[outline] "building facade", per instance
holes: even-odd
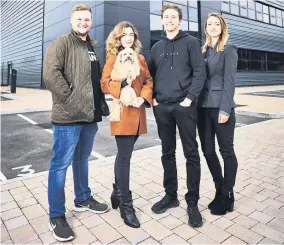
[[[238,52],[239,56],[237,78],[237,86],[280,84],[284,84],[284,1],[270,0],[255,1],[249,0],[234,1],[230,0],[216,1],[201,1],[189,0],[167,1],[73,1],[54,1],[50,0],[20,1],[2,0],[1,5],[1,85],[7,85],[10,81],[10,69],[16,69],[18,74],[17,86],[39,88],[45,87],[42,81],[42,65],[44,54],[50,42],[57,37],[70,31],[70,14],[73,6],[81,2],[92,8],[93,16],[93,24],[90,35],[98,41],[97,49],[101,62],[104,63],[105,57],[105,41],[109,33],[117,23],[124,20],[132,22],[138,30],[143,47],[143,54],[149,58],[151,46],[161,38],[162,28],[160,13],[163,4],[174,3],[180,6],[183,12],[183,17],[180,29],[187,31],[194,37],[204,41],[204,22],[209,12],[219,12],[224,15],[229,25],[230,42],[234,44],[239,48]]]

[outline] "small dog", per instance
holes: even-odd
[[[118,54],[113,70],[111,74],[111,80],[120,80],[121,77],[125,77],[128,84],[127,86],[121,89],[120,98],[119,100],[114,98],[112,103],[110,107],[110,113],[109,120],[116,122],[120,121],[120,114],[123,108],[122,104],[123,105],[128,106],[136,106],[135,99],[137,98],[136,94],[134,90],[131,86],[136,77],[140,75],[140,70],[139,61],[136,53],[130,48],[126,48],[121,51]]]

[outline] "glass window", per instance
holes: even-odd
[[[277,9],[276,10],[276,16],[280,18],[281,18],[281,10]],[[283,17],[284,17],[284,16],[283,15]]]
[[[188,3],[189,6],[192,7],[197,8],[197,1],[195,0],[189,0]]]
[[[238,59],[238,63],[237,67],[238,71],[248,70],[247,65],[248,67],[247,62],[248,61],[244,61],[240,59]]]
[[[261,12],[262,14],[262,7],[263,5],[259,3],[256,3],[256,10],[257,12]]]
[[[267,23],[269,23],[269,15],[265,14],[263,14],[263,21]]]
[[[199,22],[198,21],[198,16],[197,9],[193,8],[188,8],[189,12],[189,16],[187,17],[189,17],[189,21]]]
[[[284,62],[274,61],[276,62],[267,62],[267,70],[270,71],[283,71],[284,69]]]
[[[246,8],[242,8],[241,6],[240,11],[240,15],[246,17],[248,16],[248,12]]]
[[[239,4],[242,8],[243,7],[247,8],[247,1],[241,0],[240,0]]]
[[[265,63],[258,61],[251,60],[249,64],[250,68],[250,70],[266,71],[264,70],[266,70],[265,65]]]
[[[182,12],[182,16],[183,15],[182,19],[187,20],[188,20],[188,7],[183,5],[177,5],[181,8]],[[197,10],[196,11],[197,13]]]
[[[263,14],[258,12],[257,13],[257,20],[262,21],[263,19]]]
[[[230,0],[231,3],[237,5],[239,4],[239,1],[237,0]]]
[[[249,52],[249,57],[253,60],[259,60],[260,58],[260,52],[253,50],[249,50],[248,54]]]
[[[268,14],[269,14],[268,10],[268,6],[264,5],[263,6],[263,13]]]
[[[150,30],[152,31],[159,30],[163,30],[162,21],[161,22],[161,17],[157,15],[150,15]]]
[[[270,23],[273,24],[277,25],[276,24],[276,18],[275,17],[271,17],[270,19]]]
[[[187,1],[180,0],[174,1],[175,0],[171,0],[169,1],[175,4],[180,4],[188,6],[187,5]]]
[[[198,23],[194,22],[189,22],[189,30],[191,31],[198,32]]]
[[[161,14],[162,6],[162,1],[150,1],[150,13],[155,14],[161,15],[159,14]]]
[[[161,39],[161,35],[163,30],[162,22],[161,21],[161,17],[156,15],[150,15],[150,25],[151,37],[151,41],[150,43],[151,47],[159,40]]]
[[[270,15],[272,16],[276,16],[275,9],[275,8],[270,7]]]
[[[231,4],[231,13],[237,15],[239,15],[239,6],[237,5]]]
[[[248,12],[248,17],[251,19],[255,19],[256,18],[255,15],[255,10],[253,10],[249,9]]]
[[[279,53],[267,52],[267,60],[270,61],[280,61],[281,57],[281,55]]]
[[[267,52],[251,50],[242,49],[238,49],[238,70],[250,71],[284,71],[284,54],[280,53]]]
[[[279,26],[282,26],[282,19],[280,18],[278,18],[276,19],[277,23],[275,23]]]
[[[189,25],[188,21],[182,20],[181,24],[180,25],[180,29],[184,31],[188,31],[188,23]]]
[[[251,0],[249,0],[248,3],[248,8],[251,9],[255,9],[255,2]]]
[[[223,11],[230,12],[230,8],[228,3],[222,2],[221,5],[221,10]]]

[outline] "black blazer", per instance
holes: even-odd
[[[237,51],[237,47],[231,44],[226,44],[223,52],[217,52],[215,48],[213,55],[206,61],[207,71],[207,78],[203,89],[201,93],[198,102],[198,106],[206,108],[218,108],[226,113],[230,114],[232,108],[236,107],[234,100],[235,84],[235,78],[237,67],[238,56]],[[206,55],[204,52],[204,59]]]

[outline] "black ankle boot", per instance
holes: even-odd
[[[213,198],[212,202],[209,203],[208,208],[210,211],[214,205],[215,206],[216,203],[218,198],[222,193],[220,188],[219,188],[217,189],[216,190],[216,191],[214,199]]]
[[[116,184],[113,184],[113,191],[110,198],[111,198],[111,202],[112,206],[113,209],[117,209],[119,206],[121,202],[121,193]]]
[[[211,212],[214,215],[225,215],[228,211],[231,212],[233,211],[234,207],[234,197],[233,192],[230,192],[226,195],[222,193],[217,199],[215,205],[212,207]]]
[[[123,219],[125,224],[133,228],[139,228],[140,226],[139,220],[137,218],[135,214],[135,211],[133,207],[133,204],[131,192],[130,191],[128,195],[122,194],[122,200],[119,207],[120,207],[120,212],[122,220]]]

